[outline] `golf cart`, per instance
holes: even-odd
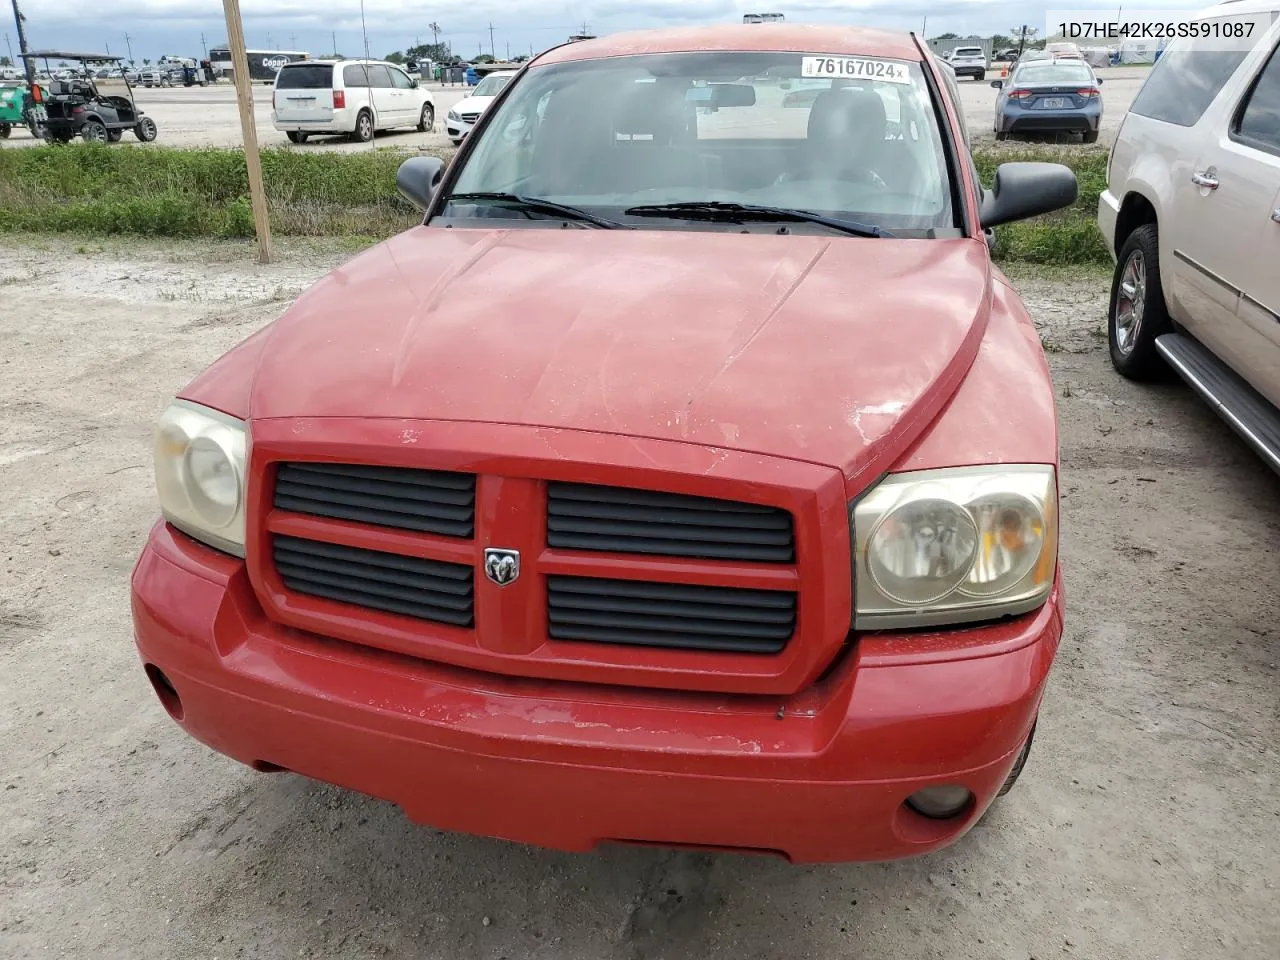
[[[8,139],[14,127],[25,125],[27,121],[25,116],[27,89],[25,82],[17,80],[0,79],[0,139]]]
[[[87,142],[117,142],[130,130],[140,141],[151,142],[157,138],[156,123],[137,108],[127,74],[99,79],[93,76],[90,67],[104,65],[119,66],[123,59],[112,55],[53,51],[35,51],[24,56],[44,61],[47,73],[49,60],[78,62],[79,66],[71,79],[46,81],[39,99],[47,116],[42,128],[45,139],[57,143],[68,143],[77,135]]]

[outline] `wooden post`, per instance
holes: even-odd
[[[260,263],[272,263],[272,249],[268,209],[266,200],[254,118],[251,81],[238,0],[223,0],[224,11],[239,109],[249,185]]]

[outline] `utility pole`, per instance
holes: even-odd
[[[239,0],[223,0],[223,4],[233,68],[233,78],[236,87],[253,215],[258,246],[259,262],[269,264],[272,260],[272,249],[268,207],[266,200],[253,111],[252,91],[239,4]]]
[[[927,39],[927,15],[925,15],[923,19],[922,29],[921,33],[921,37]]]
[[[19,50],[22,57],[27,83],[29,90],[35,87],[36,83],[34,62],[26,55],[29,51],[24,28],[24,17],[18,8],[18,0],[12,0],[12,4],[19,44]]]
[[[296,34],[290,34],[290,40],[291,50],[296,50],[297,45],[296,38]]]
[[[208,59],[208,53],[206,40],[205,35],[202,31],[201,33],[201,40],[202,48],[204,55],[204,59]]]
[[[506,44],[506,62],[510,62],[511,57],[510,50],[510,45],[509,40]]]
[[[17,65],[13,55],[13,50],[10,36],[6,31],[5,40],[7,48],[10,62],[15,66]]]
[[[131,38],[129,34],[125,33],[124,37],[128,53],[128,61],[132,67],[134,61],[131,49]]]
[[[336,31],[331,32],[332,52],[336,59],[337,54],[336,39]]]
[[[491,44],[490,54],[496,61],[496,52],[494,48],[494,26],[491,21],[488,28]]]

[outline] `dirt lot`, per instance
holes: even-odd
[[[245,246],[74,245],[59,241],[11,242],[0,248],[0,700],[0,957],[130,958],[424,957],[429,958],[936,958],[1194,960],[1280,956],[1280,619],[1280,482],[1180,385],[1138,388],[1112,375],[1100,336],[1105,278],[1095,272],[1016,277],[1047,344],[1062,407],[1063,560],[1068,585],[1068,632],[1055,667],[1030,765],[1015,792],[957,846],[927,858],[896,864],[801,867],[766,859],[627,848],[576,857],[411,826],[393,806],[285,775],[257,775],[186,738],[156,703],[132,650],[127,576],[154,514],[149,448],[152,423],[170,395],[207,362],[270,319],[343,252],[295,245],[276,267],[251,266]],[[87,296],[82,275],[103,281]]]
[[[241,146],[242,140],[233,86],[224,83],[206,88],[138,89],[135,94],[142,109],[156,121],[161,133],[157,144],[178,147]],[[1128,66],[1098,70],[1103,79],[1104,116],[1100,142],[1109,144],[1148,71],[1145,67]],[[462,87],[444,87],[434,84],[430,87],[436,107],[437,125],[432,134],[403,129],[379,134],[376,145],[416,150],[421,147],[444,148],[451,146],[442,126],[446,112],[468,92]],[[994,103],[998,92],[987,83],[1000,75],[998,69],[988,74],[987,82],[959,81],[963,106],[974,140],[993,142]],[[255,120],[261,146],[288,146],[287,138],[271,126],[271,86],[254,86]],[[326,138],[312,141],[298,149],[347,151],[371,148],[366,144],[354,144],[339,138]],[[3,147],[29,146],[36,142],[25,129],[16,129],[9,140],[0,142]],[[135,142],[131,134],[125,142]]]

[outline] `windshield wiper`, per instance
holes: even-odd
[[[710,201],[693,201],[663,204],[634,206],[623,211],[625,215],[734,222],[757,221],[787,221],[812,223],[857,236],[880,238],[894,238],[892,234],[877,226],[849,220],[828,217],[803,210],[732,202]]]
[[[604,229],[634,229],[634,227],[601,217],[575,207],[540,198],[504,192],[471,192],[451,194],[446,200],[450,202],[466,202],[485,201],[503,204],[529,212],[543,213],[591,224]]]

